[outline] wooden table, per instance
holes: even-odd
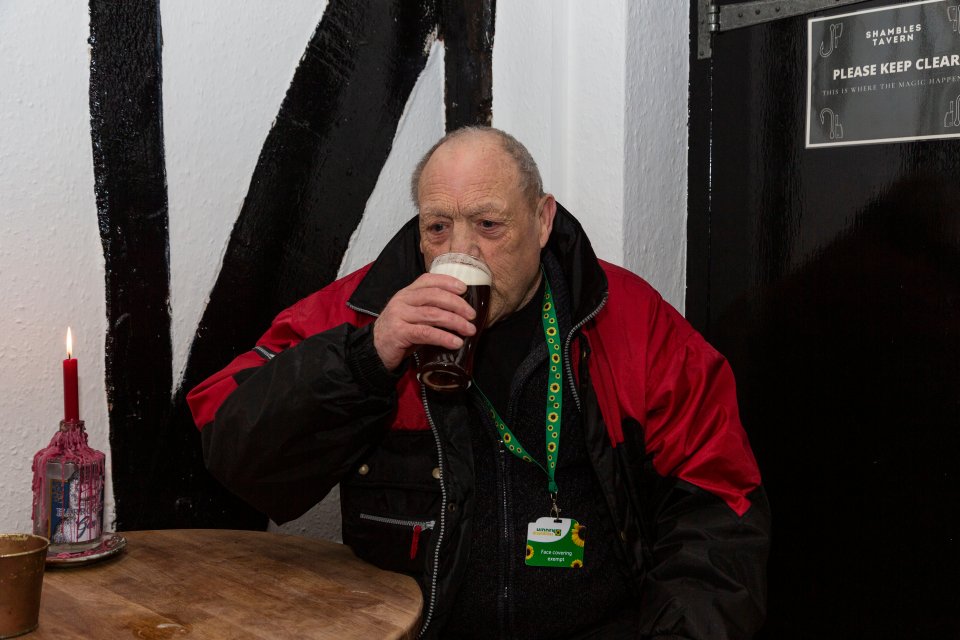
[[[44,579],[39,628],[24,640],[63,640],[92,637],[98,640],[186,638],[225,640],[335,638],[414,638],[422,608],[421,592],[413,578],[383,571],[356,558],[348,547],[326,541],[262,532],[215,530],[126,531],[127,548],[116,557],[89,566],[48,568]]]

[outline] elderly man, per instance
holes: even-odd
[[[344,541],[361,557],[381,567],[410,574],[422,584],[425,602],[422,637],[664,638],[715,639],[750,637],[763,620],[769,517],[757,467],[738,417],[733,378],[726,361],[639,277],[597,259],[579,223],[543,191],[537,166],[521,143],[497,129],[474,127],[453,131],[437,143],[419,163],[411,184],[419,215],[404,226],[374,263],[332,284],[281,313],[255,347],[192,391],[188,400],[201,433],[207,466],[226,486],[280,523],[301,515],[340,482]],[[454,277],[424,272],[435,255],[462,252],[486,261],[493,278],[487,329],[480,335],[472,386],[465,392],[437,393],[419,384],[410,355],[423,344],[455,349],[475,333],[473,308],[462,299],[466,286]],[[541,537],[554,531],[570,544],[553,552]],[[551,335],[544,317],[560,329]]]

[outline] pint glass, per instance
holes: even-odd
[[[491,288],[491,274],[486,264],[481,260],[466,254],[456,253],[446,253],[435,258],[430,268],[430,272],[453,276],[468,286],[463,296],[477,313],[473,323],[478,330],[473,336],[465,337],[463,344],[459,349],[449,350],[433,345],[424,345],[417,350],[418,369],[418,377],[424,385],[435,391],[448,392],[463,390],[469,387],[473,370],[473,362],[476,346],[487,319]]]

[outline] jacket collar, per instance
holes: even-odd
[[[575,325],[601,305],[607,291],[607,280],[582,226],[569,212],[558,203],[552,232],[546,248],[555,256],[565,277],[571,301],[572,319]],[[414,215],[386,245],[348,301],[348,305],[357,310],[378,316],[395,293],[424,273],[423,259],[419,247],[419,232],[418,219]]]

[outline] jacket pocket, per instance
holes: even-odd
[[[432,432],[390,432],[378,447],[357,466],[341,483],[341,505],[344,543],[350,546],[357,556],[381,568],[422,577],[426,553],[439,512],[441,500],[440,481]]]
[[[413,564],[414,569],[422,565],[423,558],[421,550],[425,547],[435,526],[435,520],[414,520],[394,518],[362,513],[359,516],[361,521],[369,522],[372,530],[378,525],[383,528],[384,537],[388,541],[389,547],[398,547],[388,549],[384,546],[381,550],[387,552],[388,559],[396,562],[403,553],[404,543],[408,549],[408,558]]]

